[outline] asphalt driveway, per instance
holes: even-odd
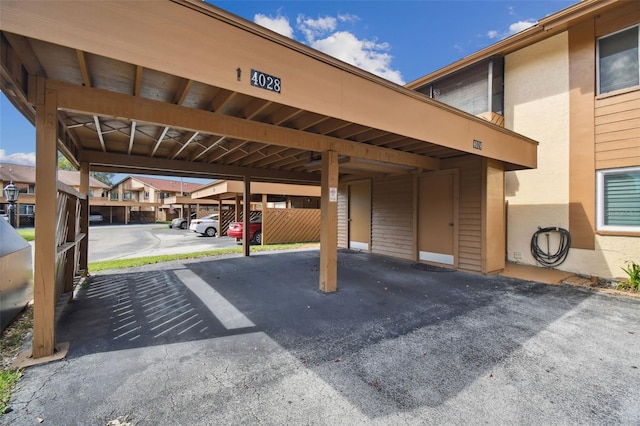
[[[28,368],[12,400],[13,411],[0,420],[11,425],[51,424],[101,425],[115,419],[140,425],[305,424],[331,425],[460,424],[640,424],[640,300],[602,295],[570,287],[550,286],[503,277],[489,277],[432,268],[370,255],[345,252],[339,254],[339,292],[327,295],[318,291],[319,251],[311,250],[171,263],[95,275],[90,284],[64,312],[59,322],[58,340],[72,343],[66,360]]]

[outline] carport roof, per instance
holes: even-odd
[[[58,149],[76,165],[88,162],[92,170],[214,178],[236,178],[250,175],[255,180],[297,183],[316,183],[320,181],[319,153],[330,150],[339,153],[341,179],[440,169],[442,160],[471,154],[503,161],[507,170],[536,167],[536,142],[349,65],[201,1],[181,0],[157,2],[96,2],[74,1],[31,2],[3,0],[0,4],[2,90],[25,117],[34,123],[38,92],[55,93],[58,129]],[[255,72],[278,78],[280,92],[251,84]],[[480,151],[474,141],[482,141]]]

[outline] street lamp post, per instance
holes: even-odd
[[[8,213],[11,226],[16,227],[16,209],[15,205],[18,199],[19,194],[19,190],[17,186],[11,181],[9,184],[4,187],[5,198],[9,204],[9,211]]]

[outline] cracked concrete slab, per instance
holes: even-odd
[[[318,291],[319,252],[314,250],[169,263],[97,274],[89,286],[63,314],[57,327],[58,339],[71,342],[67,359],[27,369],[11,402],[13,411],[0,418],[2,425],[32,425],[41,417],[46,424],[105,424],[112,419],[125,418],[133,424],[201,425],[246,424],[378,425],[399,424],[640,424],[640,300],[599,294],[566,286],[552,286],[500,276],[488,277],[434,268],[420,268],[412,263],[365,254],[339,253],[339,291],[331,295]],[[250,321],[237,328],[217,317],[224,313]],[[184,276],[199,286],[194,293],[184,281]],[[215,292],[216,302],[199,300]]]

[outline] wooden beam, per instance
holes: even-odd
[[[58,92],[58,101],[60,109],[81,113],[116,118],[124,117],[141,122],[239,139],[320,152],[331,150],[343,155],[417,167],[429,170],[436,170],[440,168],[440,161],[436,159],[330,137],[233,117],[132,96],[107,91],[48,80],[47,85]]]
[[[319,278],[319,287],[322,292],[335,292],[337,289],[337,201],[338,179],[338,171],[339,165],[337,152],[333,151],[324,151],[322,156],[321,199],[320,271]]]
[[[8,32],[4,32],[3,34],[13,49],[27,71],[30,75],[47,78],[47,76],[36,55],[32,48],[31,44],[27,38]]]
[[[36,224],[36,230],[38,237],[35,242],[34,301],[34,319],[32,353],[34,359],[52,355],[55,351],[55,317],[56,295],[56,220],[38,220]],[[57,128],[56,91],[45,89],[44,80],[38,79],[36,113],[36,155],[38,166],[36,170],[36,180],[38,187],[36,194],[36,201],[39,217],[50,218],[56,218],[57,192]]]
[[[288,182],[301,182],[316,183],[320,181],[320,176],[316,173],[282,172],[280,171],[223,165],[214,165],[205,163],[177,160],[161,159],[156,157],[138,156],[132,156],[124,154],[104,153],[97,151],[85,151],[80,153],[79,159],[91,164],[92,170],[104,170],[107,166],[110,171],[119,170],[135,173],[143,173],[156,174],[161,171],[164,175],[227,179],[238,179],[250,173],[254,179]]]

